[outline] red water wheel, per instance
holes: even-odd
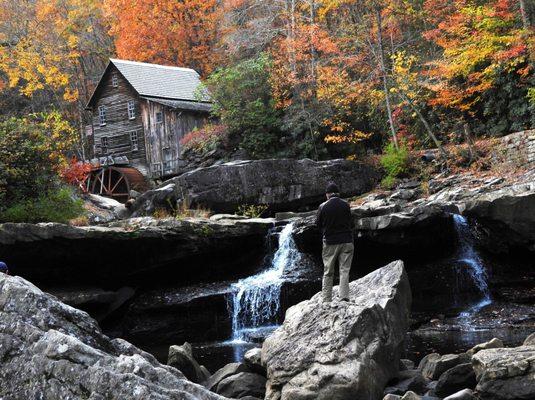
[[[116,167],[110,166],[97,169],[92,171],[87,184],[88,190],[91,193],[116,199],[117,201],[125,203],[129,198],[130,190],[143,191],[146,186],[146,182],[143,176],[137,169],[129,167]]]

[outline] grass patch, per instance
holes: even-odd
[[[76,199],[73,194],[72,190],[65,188],[61,188],[56,190],[51,190],[44,194],[40,195],[35,199],[21,201],[1,211],[0,212],[0,222],[30,223],[49,222],[67,223],[71,220],[81,217],[84,213],[83,203],[81,199]]]

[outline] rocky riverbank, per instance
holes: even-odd
[[[7,399],[125,399],[163,399],[218,400],[223,398],[187,380],[183,373],[174,368],[158,363],[153,356],[120,339],[111,340],[103,334],[97,324],[88,314],[61,303],[54,297],[43,292],[24,279],[0,274],[0,358],[2,365],[0,372],[0,397]]]
[[[88,311],[101,322],[109,334],[128,339],[141,346],[164,348],[166,344],[188,341],[202,343],[227,340],[232,334],[232,323],[229,301],[235,281],[259,272],[265,265],[264,258],[273,254],[274,233],[269,233],[273,226],[293,222],[295,243],[302,256],[300,262],[285,271],[280,294],[280,313],[275,322],[281,322],[282,311],[318,291],[321,276],[320,237],[314,225],[314,213],[279,213],[276,219],[246,219],[238,216],[216,215],[211,218],[175,219],[133,218],[89,227],[73,227],[55,224],[5,224],[0,227],[0,259],[7,260],[15,273],[30,279],[70,304]],[[352,271],[353,280],[398,258],[403,259],[413,288],[413,304],[411,326],[414,346],[442,350],[437,343],[463,329],[456,317],[480,297],[479,289],[466,273],[466,263],[457,259],[458,234],[451,212],[466,214],[476,249],[489,272],[488,283],[494,302],[480,311],[480,320],[470,322],[490,335],[497,335],[496,328],[522,327],[508,343],[517,344],[518,337],[535,326],[535,319],[528,308],[535,303],[533,289],[535,276],[530,261],[533,236],[529,223],[535,194],[535,180],[511,181],[490,177],[463,176],[438,177],[429,183],[429,193],[424,193],[420,184],[407,182],[395,191],[373,193],[353,200],[352,214],[354,219],[357,254]],[[471,337],[449,347],[464,348],[488,336]],[[514,231],[514,235],[500,235],[501,231]]]

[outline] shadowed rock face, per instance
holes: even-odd
[[[524,248],[535,252],[535,183],[532,189],[530,185],[519,185],[519,187],[511,187],[479,196],[467,202],[465,212],[467,216],[475,218],[486,228],[484,234],[481,235],[483,245],[492,252],[506,252],[511,248]]]
[[[85,313],[61,303],[54,297],[44,293],[27,281],[19,277],[11,277],[0,273],[0,357],[2,364],[0,371],[0,386],[2,396],[7,399],[78,399],[82,398],[101,399],[107,398],[130,399],[222,400],[225,399],[185,379],[183,374],[175,369],[158,363],[153,357],[121,339],[111,340],[102,334],[96,322]]]
[[[194,205],[200,205],[216,212],[234,212],[242,204],[264,204],[269,206],[270,211],[303,209],[309,206],[315,207],[324,200],[325,187],[329,181],[337,182],[343,196],[348,197],[362,194],[370,190],[381,176],[373,167],[362,163],[340,159],[318,162],[307,159],[300,160],[282,159],[267,159],[265,160],[237,161],[191,171],[165,182],[161,187],[145,193],[137,199],[132,208],[133,215],[142,215],[151,214],[156,208],[169,206],[186,197]]]
[[[0,224],[0,258],[8,263],[13,273],[31,280],[37,284],[49,287],[64,287],[74,283],[113,289],[118,287],[144,285],[148,280],[155,285],[175,280],[182,285],[207,279],[224,279],[234,276],[247,276],[256,263],[263,256],[266,233],[274,225],[272,220],[213,221],[205,220],[188,220],[139,218],[101,226],[75,227],[56,223],[38,224]]]
[[[268,382],[266,400],[301,400],[308,399],[329,400],[380,399],[387,382],[397,374],[403,342],[408,325],[411,297],[410,286],[402,261],[396,261],[350,284],[350,302],[322,303],[319,294],[290,308],[287,312],[283,325],[267,338],[262,349],[262,361],[267,367]]]

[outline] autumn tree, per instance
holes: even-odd
[[[110,44],[98,2],[93,0],[56,0],[16,1],[0,0],[0,7],[3,11],[0,15],[0,68],[4,73],[8,86],[17,88],[23,94],[28,97],[46,96],[48,103],[67,110],[66,102],[76,104],[74,116],[79,115],[92,89],[94,80],[98,77],[110,52]]]
[[[507,0],[496,0],[485,2],[462,0],[455,0],[442,10],[442,17],[437,23],[436,28],[426,32],[425,37],[440,47],[444,54],[431,64],[430,75],[431,88],[435,93],[435,97],[429,101],[432,106],[456,110],[461,115],[466,125],[471,119],[495,113],[494,106],[490,105],[491,109],[487,109],[486,102],[496,102],[497,97],[512,104],[517,96],[521,93],[521,107],[525,108],[528,85],[533,75],[533,68],[528,59],[528,44],[523,30],[524,25],[517,11],[518,2]],[[519,118],[518,113],[515,117],[505,116],[510,121],[499,121],[501,132],[522,128],[514,120]],[[426,6],[430,14],[434,11],[436,1],[428,0]],[[509,94],[508,98],[503,98],[504,88]],[[529,113],[528,109],[520,113]],[[521,115],[525,122],[526,116]]]
[[[193,68],[206,77],[220,61],[217,51],[218,41],[218,23],[220,9],[218,0],[146,0],[133,2],[126,0],[105,0],[105,6],[112,25],[111,32],[115,40],[117,56],[124,59],[187,67]]]

